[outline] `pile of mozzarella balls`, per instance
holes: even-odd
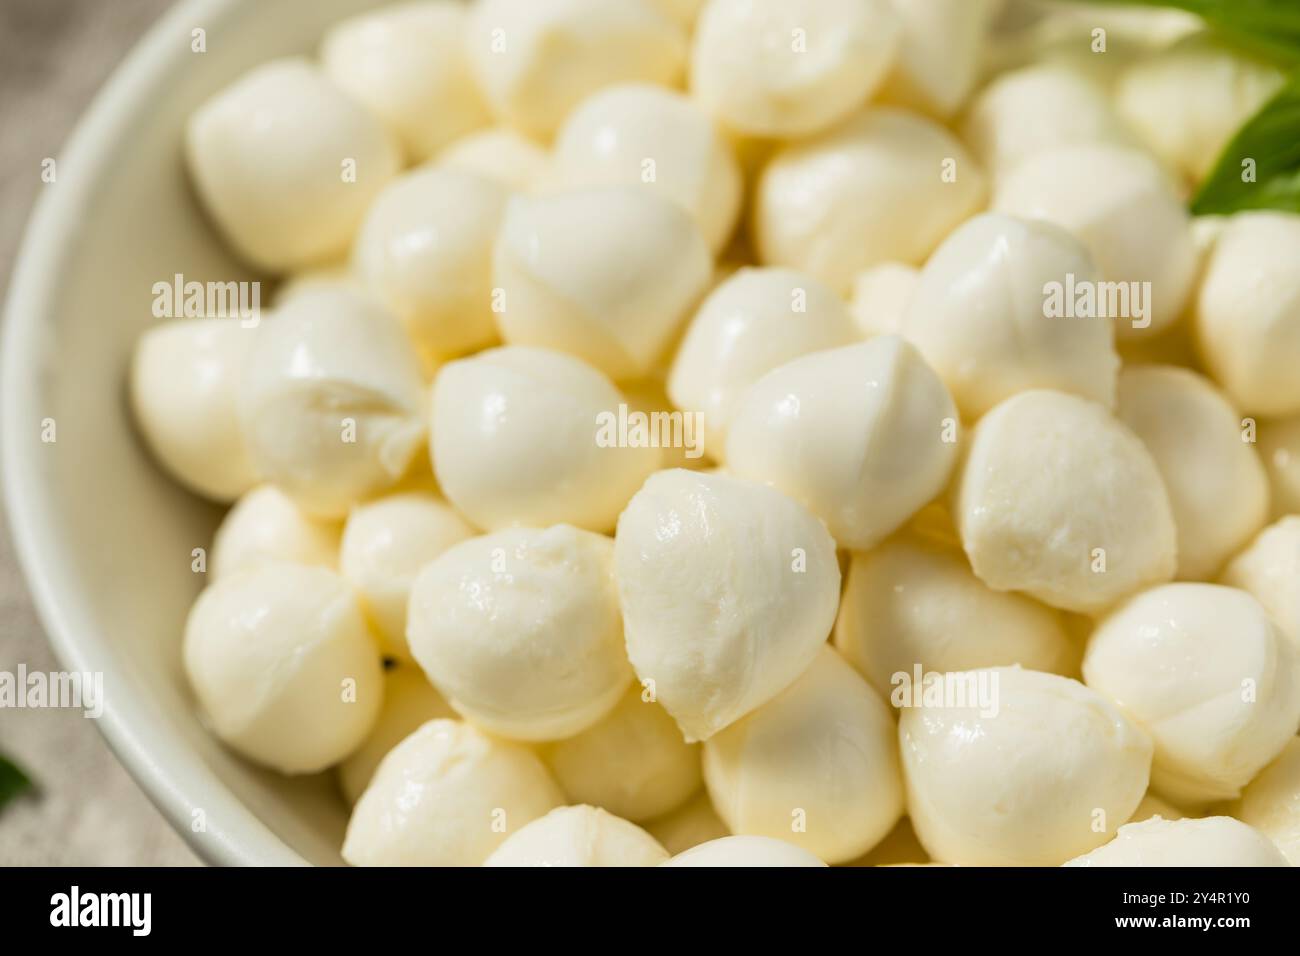
[[[1021,0],[431,0],[385,7],[333,26],[317,55],[261,64],[209,99],[189,120],[184,156],[200,204],[233,253],[279,286],[260,323],[218,317],[171,320],[149,330],[136,346],[130,391],[140,430],[156,459],[184,486],[230,507],[211,545],[204,588],[184,627],[183,664],[205,722],[237,754],[287,775],[334,770],[352,813],[341,855],[353,865],[1287,865],[1300,855],[1300,215],[1258,212],[1193,222],[1184,200],[1231,134],[1281,83],[1280,73],[1220,46],[1182,16],[1053,7],[1004,37],[994,24],[1036,5]],[[1139,315],[1048,315],[1049,286],[1145,288]],[[599,439],[601,417],[638,415],[676,427],[674,440]]]

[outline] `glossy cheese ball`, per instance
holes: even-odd
[[[1221,578],[1221,583],[1250,592],[1265,608],[1278,626],[1300,645],[1300,515],[1283,518],[1266,528],[1239,554],[1228,564]]]
[[[1274,517],[1300,514],[1300,415],[1289,418],[1258,423],[1257,439],[1259,452],[1270,480],[1272,509]]]
[[[446,167],[476,174],[499,183],[515,192],[528,192],[544,181],[549,172],[550,157],[544,147],[508,127],[496,126],[461,137],[450,144],[437,156],[437,163]]]
[[[1201,819],[1184,819],[1173,821],[1157,818],[1121,827],[1115,839],[1099,848],[1069,861],[1064,865],[1074,867],[1279,867],[1290,865],[1278,848],[1268,837],[1245,823],[1227,816],[1214,816]]]
[[[921,272],[915,267],[898,262],[885,262],[863,271],[855,278],[849,300],[850,310],[862,338],[885,334],[899,334],[903,318],[916,287]]]
[[[881,94],[882,100],[943,118],[949,117],[961,107],[973,89],[984,63],[989,28],[1003,0],[890,0],[890,5],[899,18],[902,30],[896,62],[886,79]]]
[[[1300,866],[1300,738],[1293,737],[1275,760],[1266,767],[1244,790],[1241,799],[1232,807],[1233,815],[1261,832],[1276,844],[1292,866]]]
[[[723,837],[700,844],[677,855],[661,865],[672,867],[819,867],[827,865],[808,851],[783,840],[760,836],[744,835]]]
[[[224,517],[215,534],[209,562],[209,572],[213,580],[269,563],[283,562],[334,569],[338,564],[341,528],[337,522],[317,519],[303,512],[294,501],[273,485],[263,485],[242,496]]]
[[[668,852],[646,831],[632,823],[602,809],[585,805],[560,807],[526,825],[507,839],[483,864],[490,867],[609,867],[656,866],[668,860]]]

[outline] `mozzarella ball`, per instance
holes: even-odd
[[[1234,808],[1236,816],[1268,837],[1276,844],[1292,866],[1300,866],[1300,738],[1292,738],[1278,757],[1263,770],[1244,790],[1241,798]]]
[[[1119,377],[1117,416],[1136,433],[1152,454],[1168,492],[1177,531],[1177,578],[1203,581],[1213,576],[1231,554],[1237,551],[1261,529],[1268,517],[1269,491],[1266,473],[1252,444],[1244,440],[1240,417],[1211,382],[1188,370],[1164,365],[1126,367]]]
[[[289,58],[259,66],[203,104],[189,120],[185,140],[187,164],[202,203],[231,248],[258,268],[276,273],[338,258],[344,253],[368,204],[399,168],[398,150],[379,120],[345,94],[305,59]]]
[[[1058,613],[1021,595],[990,590],[974,575],[960,551],[912,534],[895,538],[868,552],[853,554],[833,638],[836,648],[883,695],[889,698],[896,685],[895,674],[911,675],[918,664],[926,672],[949,672],[1016,664],[1034,670],[1068,674],[1077,664],[1078,654],[1068,636]]]
[[[459,713],[492,733],[523,740],[559,739],[581,732],[603,718],[619,700],[632,677],[624,651],[623,631],[613,573],[613,543],[607,538],[561,524],[545,530],[513,528],[453,545],[425,567],[411,585],[407,635],[412,655]]]
[[[1135,811],[1147,787],[1153,745],[1143,732],[1101,695],[1068,678],[1013,667],[943,675],[954,688],[953,699],[902,709],[899,727],[909,815],[921,843],[936,861],[973,866],[1054,866],[1102,844]],[[962,701],[955,691],[980,679],[988,680],[993,707],[983,708],[969,697]]]
[[[340,575],[325,569],[279,563],[227,576],[203,591],[191,611],[185,627],[183,654],[184,668],[209,725],[220,739],[249,759],[287,774],[314,773],[340,761],[360,745],[376,721],[382,700],[383,680],[380,659],[350,588]]]
[[[256,331],[231,318],[173,320],[150,328],[136,343],[130,374],[130,399],[135,419],[151,452],[170,474],[192,491],[218,501],[231,501],[250,489],[258,480],[240,431],[237,407],[240,369]]]
[[[1140,588],[1171,579],[1176,565],[1175,527],[1170,502],[1156,464],[1141,440],[1097,404],[1062,392],[1034,390],[1017,394],[994,408],[978,423],[954,491],[953,514],[964,549],[977,576],[993,589],[1023,591],[1053,607],[1095,615]]]
[[[883,100],[944,118],[952,115],[969,96],[982,66],[988,28],[1003,0],[891,0],[890,5],[899,18],[902,28],[897,60],[887,77],[882,92]]]
[[[783,839],[800,846],[829,863],[846,862],[866,852],[888,833],[903,813],[903,791],[894,726],[889,708],[875,691],[832,649],[824,645],[808,669],[781,694],[710,738],[704,746],[704,772],[712,802],[732,832]]]
[[[213,580],[265,564],[285,562],[334,569],[338,563],[341,528],[336,522],[315,519],[305,513],[284,493],[272,485],[263,485],[245,494],[224,517],[215,534],[211,550],[209,572]]]
[[[695,30],[690,72],[692,92],[708,110],[733,129],[753,136],[787,138],[807,136],[838,122],[860,107],[878,87],[894,62],[901,34],[900,20],[887,0],[710,0],[701,12]]]
[[[1257,436],[1259,451],[1270,480],[1272,508],[1274,517],[1300,513],[1300,416],[1287,419],[1259,423]]]
[[[493,111],[506,122],[532,137],[549,137],[572,108],[597,89],[618,83],[639,81],[670,86],[679,77],[686,52],[681,29],[646,0],[480,0],[471,11],[467,44],[472,67]]]
[[[1082,669],[1087,684],[1116,702],[1152,735],[1155,745],[1152,785],[1160,795],[1189,807],[1238,796],[1242,787],[1279,752],[1300,726],[1300,653],[1252,595],[1235,588],[1206,584],[1180,583],[1151,589],[1128,602],[1099,624],[1088,644]]]
[[[381,763],[353,811],[341,853],[349,864],[360,866],[480,866],[510,835],[564,803],[562,795],[542,762],[526,747],[490,736],[462,722],[437,718],[426,723],[391,750]]]
[[[1099,276],[1086,249],[1070,234],[1050,223],[987,213],[967,221],[946,239],[922,269],[900,328],[949,387],[964,417],[973,421],[1010,395],[1032,388],[1049,388],[1080,395],[1113,408],[1119,364],[1111,320],[1100,316],[1076,317],[1063,310],[1050,314],[1047,290],[1054,283],[1064,300],[1075,282],[1095,282]]]
[[[1234,215],[1209,254],[1193,315],[1200,353],[1213,378],[1224,388],[1234,405],[1245,413],[1267,416],[1288,416],[1300,413],[1300,296],[1300,215],[1274,212],[1253,212]]]
[[[383,758],[400,742],[428,721],[439,718],[456,718],[455,713],[417,667],[404,665],[387,669],[383,677],[383,704],[375,723],[362,745],[337,767],[340,787],[349,805],[354,805],[366,788]]]
[[[615,566],[628,654],[639,679],[677,722],[688,741],[704,740],[787,688],[812,661],[829,632],[836,613],[840,578],[833,541],[822,524],[801,506],[774,489],[722,475],[675,469],[653,474],[620,516],[615,544]]]
[[[848,290],[856,274],[872,266],[890,260],[916,265],[924,261],[949,232],[983,205],[986,193],[985,176],[961,144],[944,128],[925,118],[897,109],[879,108],[860,114],[818,137],[785,146],[764,169],[756,190],[753,229],[760,262],[802,269],[843,293]]]
[[[702,783],[699,746],[686,743],[676,724],[658,703],[646,700],[642,685],[633,684],[609,713],[597,723],[577,735],[551,744],[543,755],[560,785],[571,801],[594,804],[631,821],[640,822],[671,812],[696,792]]]
[[[355,292],[364,292],[364,286],[346,258],[340,260],[306,268],[292,273],[276,286],[272,301],[275,308],[279,308],[301,292],[323,289],[337,289],[341,288]]]
[[[1279,627],[1295,641],[1300,643],[1300,516],[1288,516],[1265,528],[1252,543],[1229,563],[1222,576],[1222,583],[1250,592],[1263,606]]]
[[[726,463],[736,477],[768,482],[800,502],[823,520],[840,547],[869,549],[944,490],[957,458],[957,410],[945,386],[910,344],[896,336],[881,336],[867,342],[803,356],[769,372],[742,395],[729,422]]]
[[[808,851],[783,840],[760,836],[744,835],[722,837],[699,845],[680,853],[661,865],[671,867],[819,867],[827,865]]]
[[[1216,816],[1200,819],[1167,820],[1156,818],[1121,827],[1115,839],[1099,848],[1069,861],[1064,865],[1074,867],[1287,867],[1288,862],[1274,843],[1256,829],[1231,817]]]
[[[920,271],[912,266],[895,262],[885,262],[867,269],[855,278],[849,302],[850,311],[860,334],[865,338],[875,335],[900,333],[902,320],[919,279]]]
[[[706,791],[701,790],[695,797],[674,811],[646,822],[645,829],[671,854],[676,855],[701,844],[730,835],[729,831],[714,809]]]
[[[473,133],[456,140],[440,153],[437,158],[439,165],[479,175],[497,182],[516,192],[529,192],[548,175],[550,158],[546,150],[535,142],[507,127],[500,126]]]
[[[993,211],[1029,219],[1045,219],[1067,229],[1086,246],[1106,283],[1123,283],[1127,296],[1114,295],[1115,325],[1117,337],[1148,337],[1174,324],[1190,298],[1198,264],[1188,214],[1157,162],[1137,150],[1111,145],[1087,144],[1052,149],[1035,153],[999,179],[992,204]]]
[[[851,344],[858,339],[851,316],[834,291],[810,276],[789,269],[743,267],[716,287],[702,303],[688,327],[671,366],[667,382],[667,393],[676,407],[703,415],[706,452],[718,460],[724,455],[727,427],[743,392],[766,373],[804,354]]]
[[[455,507],[477,526],[491,530],[514,524],[541,526],[562,522],[601,532],[612,530],[619,513],[646,477],[659,466],[660,449],[598,442],[599,416],[615,414],[625,399],[605,377],[576,358],[542,349],[507,347],[488,351],[444,366],[434,384],[432,399],[432,460],[439,484]]]
[[[402,145],[409,163],[423,162],[450,141],[489,122],[489,111],[477,88],[464,48],[465,5],[449,0],[400,3],[341,21],[326,34],[321,50],[322,68],[336,85],[378,116]]]
[[[483,864],[490,867],[605,867],[656,866],[666,861],[670,855],[651,835],[633,823],[595,807],[581,805],[560,807],[526,825],[507,839]]]
[[[406,639],[407,604],[413,580],[419,571],[453,545],[470,538],[476,533],[453,509],[431,492],[410,491],[387,496],[355,507],[344,526],[339,557],[339,569],[356,591],[386,655],[409,661],[410,657]]]
[[[728,243],[740,210],[743,186],[739,167],[726,138],[694,102],[676,91],[636,84],[611,87],[594,94],[571,113],[557,134],[552,161],[552,186],[560,188],[618,185],[641,185],[679,205],[694,218],[710,248],[717,252]]]
[[[509,203],[495,250],[493,277],[502,301],[495,315],[503,338],[509,344],[547,347],[577,355],[615,380],[640,377],[653,371],[689,311],[707,288],[713,267],[707,246],[692,218],[673,202],[637,187],[625,185],[584,189],[536,198],[517,197]]]

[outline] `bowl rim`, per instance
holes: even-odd
[[[134,118],[147,108],[149,93],[177,71],[190,52],[175,40],[200,23],[210,30],[238,14],[241,0],[180,0],[153,23],[110,74],[57,153],[59,164],[80,174],[60,181],[57,189],[41,189],[22,235],[10,278],[0,348],[0,482],[15,552],[40,622],[60,663],[73,671],[103,671],[108,684],[118,669],[110,646],[98,635],[91,614],[61,593],[63,563],[51,513],[56,504],[41,482],[40,467],[24,446],[39,415],[42,390],[32,370],[65,267],[81,213],[95,188],[110,172],[107,161]],[[303,865],[307,862],[240,801],[209,766],[175,740],[151,740],[144,703],[127,694],[106,697],[98,727],[115,755],[159,811],[202,861],[218,865]],[[191,825],[192,807],[206,807],[206,831],[196,833]]]

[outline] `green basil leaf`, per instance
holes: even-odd
[[[4,756],[0,755],[0,810],[14,798],[31,789],[33,785],[32,782],[22,770]]]
[[[1282,89],[1239,129],[1227,145],[1191,203],[1192,212],[1199,215],[1223,214],[1252,209],[1271,209],[1300,213],[1300,73],[1292,76]]]

